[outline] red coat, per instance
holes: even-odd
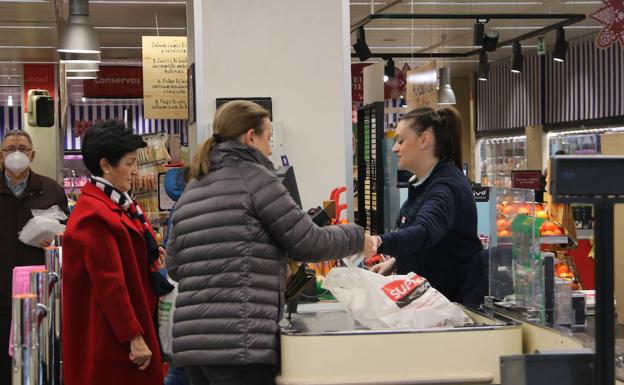
[[[86,184],[68,222],[63,245],[63,273],[62,343],[65,385],[156,385],[163,384],[162,362],[154,322],[154,317],[158,299],[151,289],[148,274],[147,255],[142,226],[138,220],[132,220],[106,195],[92,184]],[[129,340],[141,334],[152,353],[151,364],[144,372],[129,360]]]

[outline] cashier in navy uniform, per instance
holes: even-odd
[[[410,111],[401,118],[396,131],[395,144],[392,150],[398,158],[399,168],[409,171],[415,175],[410,181],[408,198],[401,208],[397,221],[397,230],[377,237],[377,252],[393,257],[375,266],[370,270],[386,275],[396,272],[400,274],[414,272],[428,279],[431,285],[452,301],[475,307],[482,302],[487,290],[486,264],[482,252],[482,245],[477,235],[477,212],[472,190],[461,169],[461,117],[455,109],[446,107],[436,110],[429,108],[421,108]]]

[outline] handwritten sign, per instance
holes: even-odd
[[[531,189],[535,191],[542,191],[542,174],[540,170],[512,170],[511,174],[512,180],[512,187],[515,188]]]
[[[424,107],[437,108],[437,88],[438,84],[437,73],[437,64],[435,60],[429,63],[407,72],[406,99],[408,110]]]
[[[187,57],[187,37],[174,36],[143,36],[142,41],[143,69],[143,78],[144,116],[148,119],[188,119]]]

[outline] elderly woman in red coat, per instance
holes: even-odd
[[[173,289],[159,273],[159,251],[151,226],[143,214],[140,207],[127,193],[138,170],[137,149],[145,147],[146,143],[123,126],[111,121],[92,128],[86,133],[82,145],[83,161],[93,176],[85,186],[68,222],[63,246],[63,287],[62,338],[65,385],[143,385],[157,385],[163,383],[162,363],[154,321],[158,297]]]

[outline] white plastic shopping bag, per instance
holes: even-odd
[[[416,274],[383,276],[365,269],[350,267],[341,268],[335,267],[329,272],[323,284],[344,306],[347,311],[362,325],[370,329],[395,329],[445,327],[462,326],[472,324],[472,320],[468,317],[460,307],[452,303],[428,283],[426,279]]]
[[[169,358],[173,358],[172,343],[173,338],[172,335],[172,331],[174,319],[175,303],[178,293],[178,283],[167,277],[168,280],[175,288],[169,293],[161,297],[160,298],[158,306],[159,334],[162,350],[165,356]]]
[[[57,204],[47,209],[33,209],[31,210],[33,217],[28,221],[19,234],[19,240],[25,244],[36,247],[40,247],[40,242],[46,240],[52,239],[55,235],[64,233],[65,226],[59,222],[67,219],[66,215]]]

